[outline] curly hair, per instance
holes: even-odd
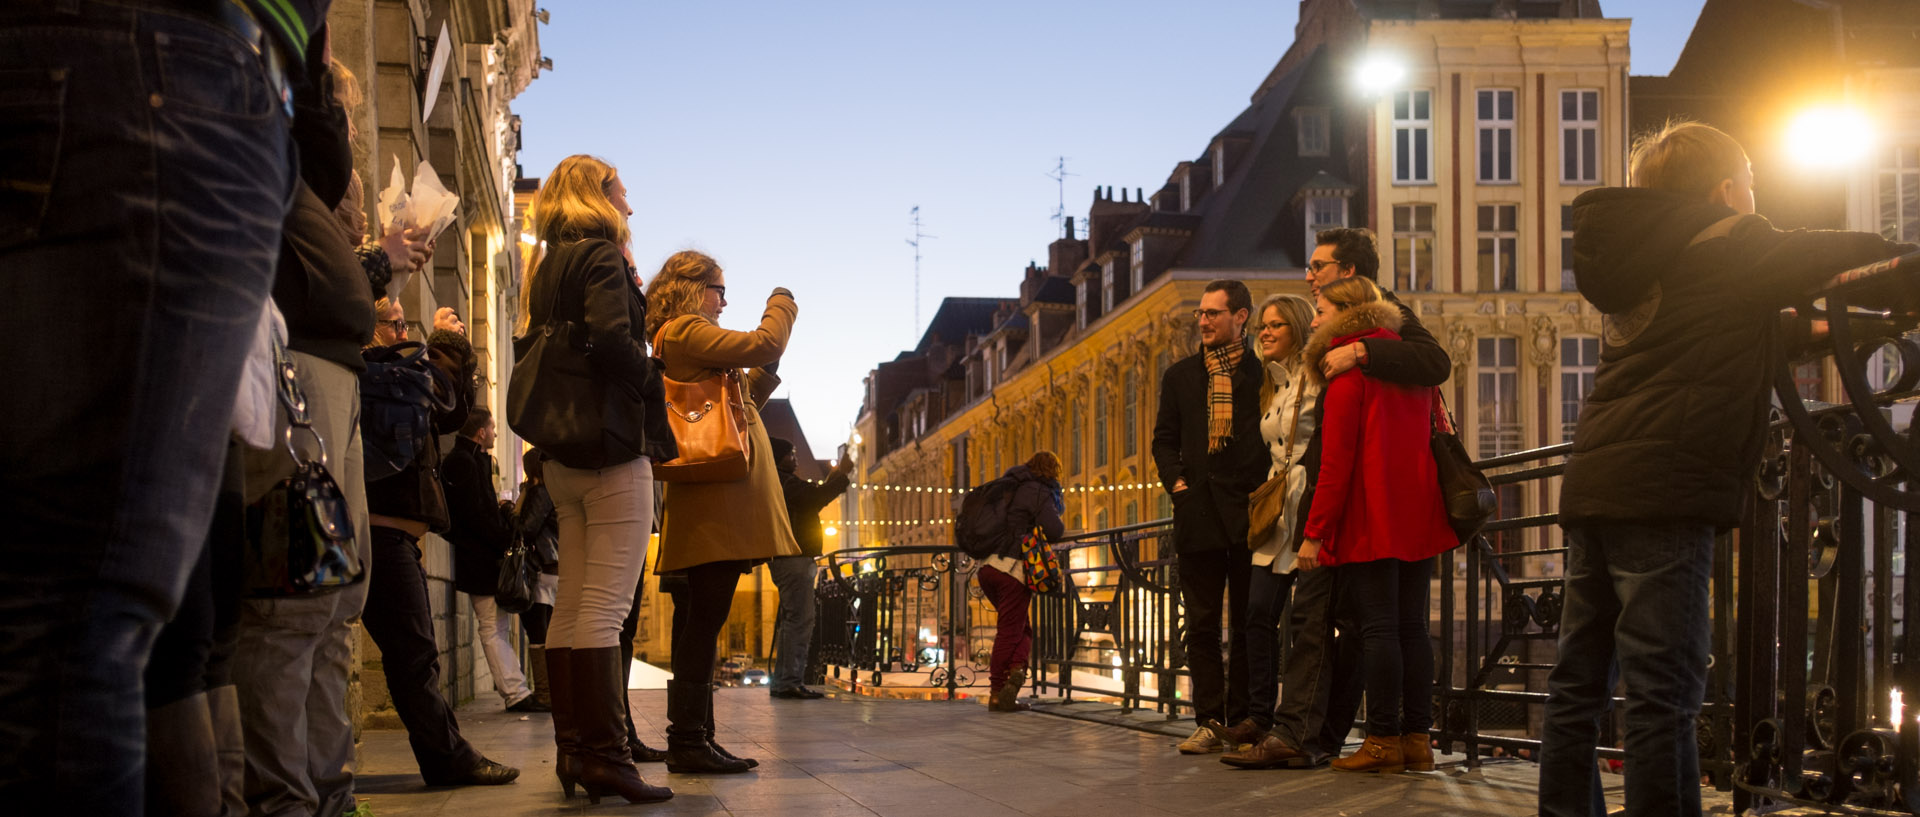
[[[688,314],[704,314],[705,295],[707,287],[717,280],[723,270],[716,260],[706,254],[692,250],[683,250],[672,255],[663,264],[660,270],[649,282],[646,289],[648,333],[650,337],[657,335],[661,327],[673,319]]]

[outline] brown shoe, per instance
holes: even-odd
[[[1268,734],[1259,741],[1247,747],[1224,755],[1220,762],[1233,766],[1246,769],[1311,768],[1314,764],[1309,756],[1288,744],[1278,737]]]
[[[1259,725],[1252,717],[1247,717],[1232,727],[1225,726],[1219,720],[1206,719],[1202,725],[1213,733],[1221,742],[1227,751],[1235,751],[1241,747],[1257,743],[1266,736],[1267,730]]]
[[[1403,735],[1401,739],[1401,754],[1407,771],[1433,771],[1435,767],[1430,735],[1424,731],[1418,733]]]
[[[1405,767],[1401,752],[1401,736],[1377,736],[1369,735],[1359,749],[1352,755],[1332,761],[1331,766],[1340,771],[1396,773],[1404,771]]]

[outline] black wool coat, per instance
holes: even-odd
[[[1151,451],[1164,489],[1172,492],[1177,481],[1184,479],[1189,490],[1173,493],[1176,553],[1197,553],[1235,548],[1246,551],[1250,494],[1264,481],[1272,460],[1259,431],[1262,368],[1257,353],[1249,347],[1232,375],[1234,416],[1232,436],[1224,451],[1208,451],[1208,375],[1202,353],[1175,362],[1164,372]]]
[[[511,533],[492,482],[494,459],[474,440],[460,436],[442,462],[440,473],[449,513],[450,527],[445,536],[454,549],[454,582],[457,590],[473,595],[493,595],[497,593],[500,561],[511,541]]]

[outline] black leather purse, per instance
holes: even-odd
[[[533,298],[547,306],[548,320],[514,341],[515,362],[510,376],[506,407],[507,425],[519,436],[565,466],[576,468],[600,468],[637,458],[644,435],[625,405],[642,401],[637,389],[599,374],[594,365],[588,328],[584,321],[584,297],[570,280],[577,277],[573,262],[585,240],[557,248],[554,255],[542,261]]]
[[[515,534],[511,544],[500,562],[500,570],[496,584],[495,602],[501,612],[511,614],[525,613],[533,604],[534,592],[538,585],[540,573],[523,538]]]
[[[313,428],[304,395],[296,379],[297,368],[277,337],[272,344],[279,400],[290,422],[283,440],[296,465],[293,474],[272,487],[262,499],[249,509],[249,544],[242,563],[245,593],[252,598],[269,598],[314,595],[333,591],[361,582],[366,574],[354,546],[354,527],[344,494],[328,472],[325,442]],[[306,456],[294,442],[295,430],[304,431],[312,440],[315,456]]]
[[[1468,454],[1458,437],[1444,404],[1441,390],[1435,387],[1430,442],[1436,466],[1439,486],[1450,524],[1462,544],[1474,538],[1496,511],[1497,499],[1488,479]]]

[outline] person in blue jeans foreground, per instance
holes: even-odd
[[[1678,123],[1637,140],[1631,156],[1631,187],[1588,191],[1574,200],[1574,268],[1579,292],[1606,314],[1600,363],[1566,466],[1559,513],[1570,546],[1557,663],[1550,674],[1539,782],[1539,812],[1547,817],[1607,814],[1596,762],[1597,735],[1617,679],[1625,680],[1626,815],[1700,814],[1700,778],[1695,728],[1705,689],[1709,644],[1709,583],[1716,533],[1736,525],[1752,485],[1768,423],[1769,399],[1766,370],[1780,311],[1836,273],[1912,250],[1865,232],[1779,231],[1755,213],[1753,170],[1742,147],[1727,134],[1701,123]]]

